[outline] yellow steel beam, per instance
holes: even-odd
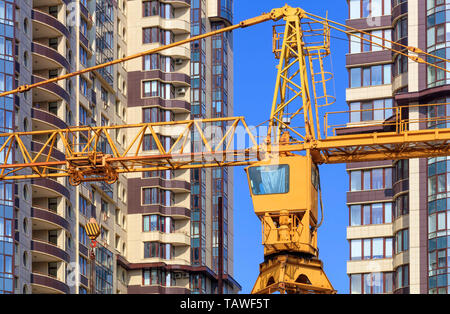
[[[5,142],[0,148],[0,155],[7,155],[0,166],[0,180],[12,180],[45,177],[64,177],[78,175],[76,182],[98,180],[103,180],[103,173],[120,173],[172,169],[181,169],[238,165],[247,165],[258,158],[257,150],[258,143],[242,117],[227,117],[222,118],[168,122],[146,123],[130,125],[94,127],[76,127],[65,130],[51,130],[0,134],[0,142]],[[37,136],[45,135],[48,139],[42,146],[39,152],[31,152],[23,143],[22,138]],[[248,138],[253,148],[248,148],[228,150],[236,135],[238,125],[245,132],[240,134]],[[114,141],[110,133],[115,130],[129,131],[135,135],[127,146],[121,146]],[[173,142],[170,147],[164,147],[156,134],[158,129],[170,126]],[[57,161],[50,161],[50,156],[58,139],[62,144],[65,160]],[[145,136],[149,136],[156,142],[156,148],[145,152],[142,147]],[[201,145],[200,152],[191,152],[191,141],[188,140],[194,132],[201,141],[196,143]],[[20,149],[16,151],[16,158],[20,156],[24,163],[18,163],[9,157],[11,148],[16,143]],[[208,131],[204,127],[214,127],[218,122],[227,124],[223,135],[212,129]],[[84,143],[79,141],[77,145],[71,144],[71,137],[77,137],[81,139],[81,135],[88,136]],[[98,144],[101,138],[113,154],[109,155]],[[37,161],[40,156],[45,157],[45,161]],[[49,168],[57,172],[48,173]],[[224,143],[227,150],[223,151]]]

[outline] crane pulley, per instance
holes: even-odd
[[[326,57],[330,55],[330,29],[342,30],[350,36],[356,36],[348,26],[344,30],[337,28],[340,24],[287,5],[241,23],[182,41],[52,79],[25,86],[0,94],[5,96],[71,77],[211,36],[271,20],[275,21],[284,20],[283,28],[276,26],[273,33],[273,51],[279,62],[267,133],[263,142],[258,141],[242,117],[148,123],[119,126],[83,126],[57,130],[0,134],[0,180],[14,180],[44,177],[55,178],[68,176],[71,184],[76,185],[82,182],[98,181],[115,182],[119,175],[134,172],[171,169],[176,170],[209,167],[245,166],[255,212],[261,221],[265,260],[260,266],[260,274],[251,293],[335,293],[319,259],[317,244],[317,230],[319,226],[320,183],[317,165],[321,164],[441,156],[449,155],[450,129],[418,129],[421,123],[430,122],[430,118],[412,119],[396,107],[392,109],[393,116],[384,121],[358,125],[334,127],[329,123],[330,113],[325,114],[325,122],[321,125],[319,109],[334,103],[336,99],[326,91],[333,74],[325,70]],[[436,67],[418,56],[428,54],[414,47],[403,47],[411,60]],[[118,144],[115,135],[117,131],[127,132],[130,142]],[[24,137],[40,142],[38,150],[29,150],[25,144]],[[234,140],[238,134],[248,139],[248,143],[242,147],[234,147]],[[219,135],[211,128],[219,122],[227,126],[225,133]],[[12,160],[14,147],[19,147],[16,157],[20,155],[24,162],[19,164]],[[197,138],[198,150],[191,151],[191,138]],[[170,144],[160,139],[160,133],[171,138]],[[394,50],[374,41],[374,45]],[[66,157],[58,159],[57,151]],[[330,128],[334,134],[328,135]]]

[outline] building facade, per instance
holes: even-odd
[[[447,158],[438,158],[356,163],[348,164],[349,186],[347,201],[349,212],[349,225],[346,235],[350,245],[350,256],[347,265],[351,293],[401,293],[422,294],[448,293],[448,243],[447,170]],[[405,51],[405,46],[417,47],[433,55],[448,58],[446,51],[449,40],[446,36],[446,21],[449,15],[448,6],[450,2],[443,0],[348,0],[349,16],[346,25],[392,41],[372,39],[372,44],[353,37],[350,42],[346,62],[349,75],[349,87],[345,94],[350,109],[348,126],[364,126],[373,131],[384,132],[383,122],[391,117],[398,107],[402,116],[418,122],[409,124],[411,129],[448,127],[445,122],[421,122],[421,120],[447,115],[449,81],[444,71],[412,61],[400,53]],[[429,57],[427,61],[441,66],[439,59]],[[381,48],[377,43],[394,48],[396,52]],[[345,132],[358,132],[358,128],[354,128]],[[371,37],[354,31],[366,39]],[[425,104],[438,104],[431,106],[421,106]]]
[[[95,217],[102,227],[96,251],[95,285],[97,293],[217,293],[219,276],[217,231],[218,199],[223,199],[224,225],[224,292],[234,293],[241,289],[233,277],[233,214],[232,175],[226,168],[215,171],[196,171],[184,170],[120,175],[118,182],[112,185],[101,182],[71,186],[65,178],[30,180],[0,183],[0,293],[90,293],[89,239],[83,229],[90,217]],[[104,126],[148,122],[172,121],[232,115],[232,36],[225,35],[172,49],[38,88],[0,100],[1,132],[61,129],[76,125]],[[232,1],[149,0],[40,0],[36,1],[2,0],[0,4],[0,91],[6,91],[15,87],[62,75],[180,40],[232,23]],[[34,136],[25,140],[23,144],[37,154],[48,139],[41,136]],[[49,160],[64,160],[63,143],[55,143]],[[113,139],[121,150],[132,134],[119,130]],[[171,129],[159,129],[158,135],[165,146],[173,142]],[[144,140],[143,149],[149,151],[155,149],[155,144],[149,136]],[[24,162],[18,154],[2,155],[18,163]],[[105,138],[99,144],[104,152],[111,152]],[[77,143],[87,142],[81,135]],[[193,139],[192,150],[197,148]]]

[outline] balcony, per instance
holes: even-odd
[[[34,238],[31,242],[32,259],[33,263],[62,262],[70,263],[70,258],[68,253],[54,244],[35,239]]]
[[[68,285],[61,281],[48,275],[41,274],[32,272],[31,277],[32,293],[35,294],[69,294],[70,292]]]
[[[68,199],[70,198],[70,194],[68,189],[57,181],[46,178],[44,179],[35,179],[31,180],[33,192],[33,197],[45,197],[52,198],[62,196],[66,197]]]
[[[70,0],[33,0],[33,7],[37,7],[50,6],[55,6],[63,4],[63,3],[67,5],[68,4],[72,1]]]
[[[183,73],[171,72],[163,72],[159,70],[153,70],[151,71],[147,71],[140,74],[133,74],[136,76],[141,75],[142,79],[149,80],[155,80],[155,79],[159,80],[163,82],[171,83],[174,87],[190,87],[191,81],[191,79],[189,75]],[[134,78],[133,75],[132,78]]]
[[[190,34],[190,24],[186,21],[182,19],[171,18],[167,19],[159,16],[151,16],[143,18],[143,27],[152,27],[159,26],[159,28],[172,31],[174,35],[186,34]]]
[[[51,211],[48,209],[40,208],[32,205],[31,212],[32,222],[33,226],[33,230],[53,230],[56,228],[62,228],[69,231],[70,226],[68,221],[66,219],[55,212]]]
[[[63,87],[55,83],[49,83],[35,88],[33,91],[33,102],[56,102],[61,100],[65,100],[68,104],[70,101],[70,97]],[[32,78],[32,83],[42,82],[47,79],[39,76],[33,75]]]
[[[191,244],[191,240],[190,236],[186,233],[177,232],[171,233],[164,233],[156,231],[152,232],[148,232],[142,233],[141,238],[142,242],[152,242],[169,243],[175,246],[188,246]]]
[[[191,0],[162,0],[159,2],[166,3],[173,5],[175,8],[180,7],[189,7],[191,4]]]
[[[64,161],[65,159],[65,154],[60,151],[55,147],[54,147],[51,152],[50,158],[54,160],[49,160],[52,161]],[[33,158],[40,152],[44,145],[43,143],[35,141],[31,141],[31,150],[33,153]],[[40,155],[36,162],[45,162],[47,158],[49,150],[50,145],[47,145],[43,150]]]
[[[63,36],[70,37],[69,31],[66,26],[53,16],[39,10],[33,9],[31,13],[33,22],[33,34],[34,38],[47,38]]]
[[[33,131],[44,130],[52,130],[56,128],[59,129],[67,129],[67,124],[63,120],[56,115],[44,110],[36,108],[31,108],[31,114],[33,121]]]
[[[54,69],[64,67],[68,71],[70,71],[70,65],[66,58],[54,49],[46,46],[36,42],[32,42],[33,64],[33,71],[39,71],[43,70]]]
[[[167,190],[170,190],[176,193],[190,193],[191,189],[191,185],[190,183],[186,181],[176,180],[167,180],[159,178],[149,178],[147,179],[138,179],[142,181],[141,182],[142,186],[149,187],[160,187]]]

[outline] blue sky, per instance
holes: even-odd
[[[268,22],[243,29],[235,30],[234,35],[234,116],[244,116],[248,125],[256,125],[268,119],[273,95],[276,75],[276,61],[272,53],[272,30],[273,22]],[[345,171],[345,165],[324,165],[320,167],[324,208],[324,222],[319,230],[318,237],[320,258],[324,263],[325,272],[338,293],[348,293],[349,285],[346,268],[349,251],[346,235],[346,228],[348,224],[348,209],[346,205],[346,192],[348,188],[348,177]],[[259,272],[259,265],[263,260],[263,252],[260,222],[254,214],[245,173],[242,167],[235,167],[234,172],[234,277],[242,286],[242,293],[250,293]],[[327,10],[329,19],[344,23],[347,15],[347,1],[325,0],[318,1],[258,0],[234,0],[234,23],[257,16],[264,12],[270,12],[272,8],[283,7],[286,3],[293,7],[300,7],[307,11],[324,17]],[[348,41],[332,38],[332,56],[337,102],[327,110],[331,111],[348,110],[345,101],[345,90],[348,85],[348,78],[345,66],[345,56],[348,50]],[[332,31],[332,37],[346,38],[342,33]]]

